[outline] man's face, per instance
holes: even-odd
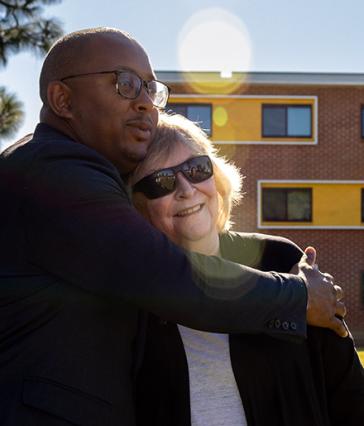
[[[149,145],[155,131],[158,119],[158,109],[153,104],[147,92],[143,87],[137,99],[127,99],[120,96],[116,89],[116,74],[97,74],[65,80],[65,84],[71,89],[71,107],[72,117],[68,122],[76,136],[77,141],[95,149],[113,163],[121,173],[128,173],[133,170],[140,161],[144,159]],[[148,57],[140,46],[118,34],[109,34],[101,37],[88,46],[91,53],[87,52],[84,56],[88,59],[80,73],[126,69],[133,71],[145,81],[149,81],[155,79]]]

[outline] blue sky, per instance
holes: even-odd
[[[131,33],[146,49],[156,70],[175,70],[184,69],[230,71],[238,70],[271,71],[351,72],[364,74],[364,56],[363,52],[364,30],[364,0],[216,0],[121,0],[117,1],[105,0],[63,0],[60,4],[46,7],[44,15],[58,18],[62,23],[65,32],[96,26],[109,26],[123,29]],[[16,137],[20,137],[32,131],[37,122],[40,103],[38,96],[38,80],[42,59],[27,52],[11,57],[6,69],[0,69],[0,85],[6,85],[24,104],[26,118]],[[12,141],[3,141],[3,148]]]

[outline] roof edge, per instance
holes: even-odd
[[[224,78],[220,72],[188,71],[156,71],[157,78],[167,83],[174,84],[182,83],[190,81],[197,83],[239,83],[239,82],[252,84],[265,85],[272,85],[276,84],[283,85],[340,85],[345,86],[349,85],[356,86],[364,86],[364,73],[327,73],[303,72],[233,72],[230,77]]]

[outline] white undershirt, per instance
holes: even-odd
[[[246,417],[231,365],[229,346],[229,336],[225,334],[203,332],[178,325],[184,346],[188,364],[190,390],[191,426],[247,426]]]

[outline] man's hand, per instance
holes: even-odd
[[[343,291],[340,286],[334,285],[333,277],[329,274],[320,272],[316,264],[316,250],[312,247],[307,247],[304,254],[297,266],[298,270],[297,272],[306,282],[308,294],[307,315],[307,321],[309,325],[333,329],[340,337],[345,337],[349,334],[345,324],[342,320],[347,312],[344,304],[341,300],[343,297]]]

